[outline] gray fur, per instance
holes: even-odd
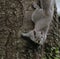
[[[36,9],[35,10],[32,14],[32,20],[35,24],[35,28],[31,31],[27,33],[22,33],[22,35],[28,37],[33,41],[36,43],[43,45],[47,37],[48,32],[50,24],[53,18],[54,8],[54,6],[55,0],[41,0],[42,6],[42,8],[38,8],[40,7],[34,2],[33,4]]]

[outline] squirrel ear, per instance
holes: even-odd
[[[32,6],[34,9],[39,8],[40,8],[38,4],[35,2],[34,3],[33,1]]]

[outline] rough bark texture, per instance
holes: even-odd
[[[31,6],[31,5],[33,1],[34,0],[0,0],[0,59],[36,59],[36,55],[35,52],[36,54],[35,49],[38,47],[34,46],[36,45],[31,42],[29,42],[25,40],[21,37],[21,33],[23,32],[27,32],[33,29],[34,25],[31,20],[31,15],[33,11],[32,7]],[[55,15],[54,19],[56,20],[56,14],[58,13],[54,12],[57,13],[53,15]],[[51,39],[50,36],[49,39]],[[56,27],[57,29],[57,24]],[[53,34],[52,37],[54,36]],[[55,10],[56,12],[56,9]]]

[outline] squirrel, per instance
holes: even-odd
[[[40,44],[38,45],[43,45],[46,40],[49,28],[50,24],[53,19],[54,9],[55,0],[40,0],[40,1],[42,5],[41,6],[42,8],[39,7],[39,5],[36,5],[38,4],[34,2],[33,5],[33,6],[35,9],[35,10],[32,14],[31,18],[35,25],[34,29],[27,33],[22,33],[21,35],[24,37],[28,37],[35,43]]]

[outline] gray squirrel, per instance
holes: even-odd
[[[34,12],[32,14],[32,18],[31,16],[33,23],[34,21],[35,25],[34,29],[27,33],[22,33],[23,38],[24,37],[28,37],[34,42],[40,45],[43,45],[46,40],[49,28],[51,22],[53,18],[54,10],[54,8],[55,0],[40,0],[41,4],[42,4],[42,8],[39,7],[39,5],[36,5],[38,4],[34,2],[33,4],[34,8],[36,8]]]

